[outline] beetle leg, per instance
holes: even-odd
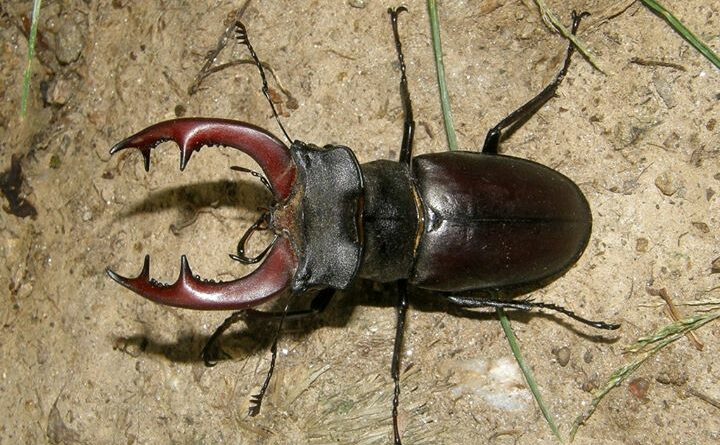
[[[201,356],[206,367],[212,367],[216,365],[218,360],[217,355],[220,355],[215,352],[215,347],[217,340],[225,331],[245,317],[246,310],[233,312],[229,317],[227,317],[223,322],[213,333],[208,340],[202,350]]]
[[[391,368],[391,374],[394,384],[394,391],[392,413],[394,436],[394,445],[401,445],[401,439],[398,422],[398,413],[400,389],[400,370],[405,321],[408,306],[407,291],[407,280],[400,280],[398,283],[398,302],[396,308],[397,320],[393,354]]]
[[[567,51],[563,67],[552,82],[541,91],[538,95],[533,98],[502,120],[488,132],[481,152],[489,154],[497,154],[502,130],[508,127],[513,126],[520,125],[528,119],[543,105],[555,95],[557,89],[563,80],[566,74],[570,64],[571,58],[574,52],[574,45],[570,41]],[[573,10],[572,15],[573,22],[572,23],[571,33],[575,35],[582,18],[591,14],[585,12],[578,14]]]
[[[223,323],[218,327],[208,340],[201,353],[205,365],[209,367],[215,366],[217,362],[217,355],[215,345],[224,332],[236,323],[244,319],[254,318],[263,319],[277,319],[284,318],[290,320],[303,318],[309,316],[320,314],[326,309],[335,293],[336,289],[328,288],[318,292],[311,302],[309,309],[305,309],[282,312],[267,312],[254,309],[248,309],[235,312],[225,319]]]
[[[246,29],[243,23],[239,20],[235,22],[235,32],[238,42],[246,46],[254,62],[260,73],[263,85],[262,92],[269,103],[273,114],[280,128],[288,141],[292,141],[280,120],[277,112],[269,93],[269,89],[264,69],[249,40]]]
[[[251,397],[251,401],[248,413],[249,416],[253,417],[259,414],[264,396],[268,387],[273,374],[277,356],[277,345],[280,332],[288,311],[289,303],[285,307],[283,314],[279,321],[275,334],[271,348],[271,360],[269,369],[264,382],[259,392]]]
[[[534,308],[552,310],[563,314],[582,323],[598,329],[611,330],[615,330],[619,328],[621,324],[608,323],[601,321],[594,321],[586,319],[563,307],[550,303],[536,302],[528,299],[519,301],[470,297],[458,296],[449,296],[448,299],[453,304],[466,308],[471,308],[488,307],[529,311]]]
[[[387,11],[390,14],[395,46],[397,53],[401,73],[400,92],[404,115],[403,136],[399,163],[410,166],[412,158],[412,151],[415,123],[414,119],[406,74],[406,67],[398,30],[397,20],[400,13],[408,9],[402,6],[395,9],[391,8]]]

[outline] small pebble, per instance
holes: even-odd
[[[709,225],[703,222],[692,222],[693,227],[694,227],[703,233],[709,233],[710,231]]]
[[[667,196],[671,196],[675,194],[678,190],[679,186],[677,182],[670,172],[666,171],[661,174],[655,178],[655,185],[663,194]]]
[[[706,124],[706,128],[708,131],[712,131],[714,130],[717,123],[717,120],[713,118],[711,118]]]
[[[553,351],[554,354],[558,363],[561,367],[565,367],[569,363],[570,357],[570,349],[565,346]]]
[[[85,42],[85,33],[84,18],[78,13],[74,15],[61,16],[56,39],[55,56],[59,63],[63,65],[68,65],[78,60],[82,52]]]
[[[631,394],[640,400],[647,400],[647,393],[650,386],[650,382],[645,378],[642,377],[631,380],[628,385],[628,388]]]
[[[720,257],[714,259],[711,264],[711,274],[720,273]]]
[[[61,78],[57,78],[50,83],[47,93],[46,100],[51,105],[61,106],[67,103],[72,93],[72,83],[67,79]]]

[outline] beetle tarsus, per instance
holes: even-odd
[[[279,321],[275,334],[271,348],[271,357],[270,366],[264,382],[259,392],[251,397],[250,405],[248,414],[251,418],[259,414],[264,396],[266,392],[273,374],[277,357],[277,346],[280,333],[289,308],[289,302],[285,307],[283,314]]]
[[[622,324],[609,323],[602,321],[595,321],[587,319],[578,315],[572,311],[557,305],[551,303],[533,302],[531,301],[526,304],[532,307],[551,310],[564,314],[573,319],[587,325],[597,329],[608,330],[616,330],[620,328]]]
[[[292,140],[288,134],[280,120],[274,104],[270,96],[268,84],[264,69],[249,40],[246,29],[243,23],[239,20],[235,22],[236,34],[236,38],[240,44],[244,45],[248,50],[260,73],[262,81],[262,92],[270,105],[274,117],[285,137],[290,143]]]
[[[530,299],[520,300],[507,300],[488,298],[482,298],[459,296],[452,295],[447,297],[450,302],[458,306],[466,308],[473,308],[488,307],[529,311],[535,308],[555,311],[563,314],[582,323],[598,329],[609,330],[615,330],[620,328],[620,324],[609,323],[601,321],[592,321],[578,315],[572,311],[560,306],[551,303],[537,302]]]

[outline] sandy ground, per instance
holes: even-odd
[[[227,256],[268,197],[258,182],[227,167],[253,163],[230,149],[204,149],[180,174],[177,149],[167,143],[154,153],[150,174],[145,174],[139,153],[108,156],[109,146],[147,125],[180,115],[224,117],[248,121],[280,134],[261,93],[258,72],[248,65],[225,70],[209,78],[192,97],[186,91],[239,1],[49,1],[43,8],[28,118],[19,118],[21,87],[27,47],[24,31],[31,3],[10,0],[1,8],[2,65],[0,69],[0,171],[9,172],[13,155],[22,169],[21,203],[4,200],[0,218],[0,327],[0,443],[179,444],[391,443],[389,367],[394,330],[393,289],[362,282],[340,295],[321,318],[287,326],[281,340],[277,371],[261,415],[247,417],[249,396],[258,390],[267,370],[273,326],[239,324],[221,342],[232,358],[209,370],[198,358],[201,347],[226,314],[194,312],[155,305],[118,286],[103,273],[108,265],[129,276],[139,272],[145,253],[152,254],[152,275],[169,283],[176,278],[180,254],[186,253],[196,274],[225,280],[249,272]],[[513,315],[514,328],[563,434],[591,400],[591,391],[630,358],[622,347],[670,322],[651,289],[665,288],[677,303],[718,296],[718,277],[710,265],[720,254],[720,124],[720,73],[639,3],[599,24],[610,1],[548,1],[567,23],[572,8],[593,12],[581,32],[606,74],[577,57],[557,97],[503,144],[502,152],[548,164],[577,181],[593,208],[594,232],[583,258],[563,277],[532,296],[569,307],[588,317],[623,323],[622,330],[607,335],[552,315]],[[271,66],[298,104],[279,94],[283,122],[292,137],[319,144],[342,143],[353,148],[362,162],[399,155],[402,117],[398,92],[398,72],[386,10],[393,2],[370,1],[254,2],[243,16],[258,55]],[[492,375],[512,376],[514,364],[499,325],[493,316],[456,317],[430,295],[413,293],[404,356],[400,420],[406,444],[507,443],[553,443],[552,433],[518,380],[495,382]],[[543,25],[536,12],[518,1],[440,2],[449,88],[461,147],[478,150],[488,129],[550,81],[561,63],[565,43]],[[719,324],[698,331],[704,351],[682,338],[636,372],[633,383],[615,389],[579,433],[575,443],[702,444],[720,440],[720,415],[710,402],[720,399],[718,349]],[[416,154],[446,150],[424,2],[407,2],[411,11],[400,19],[417,129]],[[720,11],[718,2],[667,0],[668,6],[718,51]],[[222,60],[247,56],[242,47],[230,46]]]

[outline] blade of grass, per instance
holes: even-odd
[[[564,37],[570,40],[577,49],[588,61],[592,66],[604,74],[605,72],[596,61],[594,57],[585,44],[574,35],[565,27],[550,8],[545,4],[544,0],[534,0],[540,12],[543,22],[550,28],[554,28]]]
[[[642,3],[666,20],[670,26],[698,51],[703,55],[720,70],[720,58],[703,42],[697,37],[679,20],[669,11],[660,4],[660,3],[653,0],[641,0]]]
[[[502,308],[496,308],[497,314],[514,356],[538,405],[550,428],[560,443],[563,443],[563,440],[551,414],[548,408],[545,404],[542,397],[538,386],[531,369],[525,362],[521,353],[517,339],[506,315]]]
[[[27,108],[30,90],[31,74],[31,68],[32,62],[35,56],[35,47],[37,36],[37,31],[40,11],[42,0],[34,0],[30,33],[28,41],[28,48],[27,63],[24,75],[23,86],[23,90],[21,100],[21,118],[25,118],[27,112]]]
[[[570,432],[570,441],[572,441],[580,426],[589,419],[605,396],[614,388],[619,386],[625,381],[646,361],[668,345],[683,337],[688,333],[696,330],[710,322],[720,318],[720,311],[712,312],[694,316],[668,325],[651,335],[640,338],[635,344],[627,348],[625,352],[636,353],[642,353],[636,359],[615,371],[610,377],[604,386],[594,392],[594,397],[586,411],[576,418]]]
[[[435,0],[428,0],[427,3],[430,21],[433,49],[435,60],[441,104],[449,151],[453,151],[458,149],[456,133],[455,132],[449,96],[447,89],[444,65],[442,53],[442,45],[440,35],[439,21],[436,2]]]

